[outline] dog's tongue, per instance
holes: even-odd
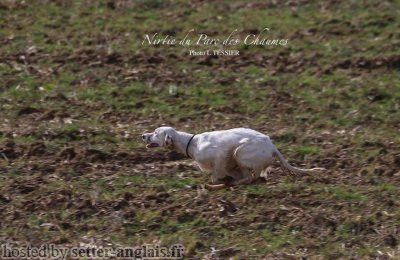
[[[151,148],[160,146],[156,143],[149,143],[151,144],[147,144],[146,147],[147,148]]]

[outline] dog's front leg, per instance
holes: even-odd
[[[226,160],[223,156],[222,158],[219,158],[215,161],[212,174],[211,179],[212,184],[207,184],[204,186],[208,189],[212,190],[216,190],[221,189],[226,187],[226,183],[221,183],[221,179],[222,179],[230,174],[227,170],[226,164]]]

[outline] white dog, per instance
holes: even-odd
[[[302,169],[291,166],[271,141],[268,136],[254,130],[245,128],[238,128],[227,130],[208,132],[197,134],[191,134],[184,132],[178,131],[171,127],[159,127],[152,133],[146,133],[142,135],[142,139],[147,143],[146,148],[169,146],[173,147],[179,152],[185,154],[195,160],[202,171],[212,172],[212,184],[222,183],[225,178],[233,178],[233,185],[250,183],[257,179],[266,168],[271,165],[276,157],[278,158],[282,168],[292,174],[315,172],[325,169],[322,168]],[[224,187],[225,184],[208,185],[209,188],[215,188]]]

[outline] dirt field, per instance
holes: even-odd
[[[164,1],[160,0],[76,1],[4,1],[0,4],[0,243],[11,242],[40,244],[47,243],[69,246],[89,243],[101,246],[134,246],[147,243],[169,245],[179,242],[185,246],[187,259],[229,258],[246,259],[306,257],[318,256],[322,259],[400,257],[400,212],[399,208],[400,160],[400,11],[400,1],[307,1]],[[277,164],[265,182],[210,192],[202,191],[200,186],[210,181],[210,175],[198,171],[193,161],[173,152],[162,149],[146,149],[140,138],[141,133],[152,130],[163,123],[191,133],[236,127],[249,127],[268,134],[283,154],[297,167],[326,167],[322,174],[292,178],[283,173]],[[265,27],[271,28],[270,37],[289,39],[286,46],[241,46],[227,48],[240,50],[240,56],[189,56],[189,47],[141,45],[145,34],[169,34],[181,37],[192,28],[214,37],[228,34],[237,27],[242,35],[259,33]]]

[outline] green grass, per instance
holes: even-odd
[[[341,187],[330,187],[327,189],[328,193],[332,194],[336,199],[348,201],[362,201],[366,200],[366,197],[358,192],[351,189],[345,189]]]
[[[296,235],[292,233],[286,232],[279,234],[280,233],[271,232],[271,231],[267,229],[263,231],[262,232],[262,236],[265,241],[267,244],[265,250],[267,252],[275,252],[278,250],[283,249],[287,249],[294,244],[299,242],[299,241]]]
[[[305,156],[306,155],[312,154],[316,154],[321,150],[317,147],[305,146],[301,146],[297,148],[296,147],[296,152],[297,152],[301,155]]]

